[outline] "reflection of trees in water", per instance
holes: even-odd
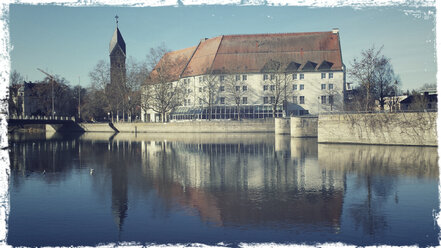
[[[10,143],[10,162],[11,172],[15,175],[12,179],[13,187],[20,187],[26,177],[39,177],[47,183],[56,183],[65,180],[71,170],[74,168],[76,155],[78,151],[77,140],[73,139],[61,139],[45,140],[45,133],[41,134],[36,134],[28,136],[13,137]]]
[[[366,199],[363,202],[352,204],[350,208],[350,215],[353,219],[357,230],[360,226],[366,234],[373,235],[383,232],[388,227],[386,213],[383,212],[382,207],[387,201],[395,187],[396,182],[384,177],[374,177],[371,175],[365,175],[365,176],[357,178],[357,183],[359,187],[363,184],[367,191]]]
[[[437,180],[438,176],[438,166],[437,161],[438,157],[436,148],[430,147],[383,146],[360,145],[318,144],[318,157],[320,165],[326,168],[331,168],[349,174],[355,175],[354,180],[354,188],[350,190],[358,193],[362,192],[366,195],[362,201],[350,205],[348,208],[356,229],[361,228],[366,233],[370,235],[375,235],[380,233],[388,228],[388,214],[383,211],[384,206],[391,200],[398,204],[399,198],[397,187],[398,183],[402,176]]]

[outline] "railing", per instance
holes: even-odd
[[[73,116],[53,116],[55,117],[49,116],[35,116],[19,115],[21,116],[11,115],[13,116],[8,116],[7,119],[22,120],[70,120],[75,121],[75,117]]]

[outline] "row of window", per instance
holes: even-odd
[[[225,86],[220,86],[219,89],[219,91],[224,92],[225,90]],[[235,91],[238,92],[240,91],[241,87],[242,86],[235,86]],[[206,87],[199,87],[199,92],[202,92],[206,90]],[[242,87],[242,91],[247,91],[247,89],[248,89],[246,85],[245,85],[243,86]],[[188,89],[188,93],[191,93],[191,91],[192,90]]]
[[[293,75],[292,73],[292,79],[295,80],[299,79],[302,80],[306,77],[305,76],[303,73],[298,74],[294,73]],[[269,80],[274,80],[275,78],[275,74],[265,74],[264,73],[263,78],[264,81]],[[247,79],[247,75],[235,75],[235,81],[246,81]],[[321,79],[325,79],[326,78],[326,74],[328,74],[328,78],[331,79],[333,78],[333,73],[331,72],[327,73],[321,73]],[[198,83],[207,81],[207,76],[202,76],[198,77]],[[225,75],[221,75],[220,74],[219,79],[221,82],[225,80]],[[186,84],[190,83],[190,78],[183,80],[184,84]]]
[[[335,103],[334,102],[333,96],[331,95],[327,96],[321,96],[321,104],[327,104],[325,103],[331,104]],[[328,98],[328,102],[326,101]]]
[[[298,96],[300,97],[296,96],[293,96],[293,103],[296,104],[304,104],[305,102],[305,96]],[[299,102],[298,100],[299,98]]]
[[[321,96],[321,104],[333,104],[334,102],[334,97],[331,95],[327,96]],[[294,104],[305,104],[305,96],[293,96],[292,100]],[[271,104],[275,103],[275,98],[276,97],[273,96],[269,97],[263,97],[263,103],[266,104]],[[185,99],[184,102],[184,106],[188,106],[192,104],[190,99]],[[242,99],[241,103],[244,104],[248,104],[247,97],[242,97]],[[220,97],[219,100],[220,100],[220,104],[225,104],[225,97]],[[203,105],[203,100],[199,98],[199,105]]]
[[[329,73],[328,74],[328,78],[331,79],[333,78],[333,73],[331,72]],[[326,73],[321,73],[321,79],[325,79],[326,77]]]
[[[241,100],[242,104],[248,104],[247,97],[242,97],[242,102]],[[225,97],[220,97],[220,104],[225,104]],[[201,102],[201,98],[200,100],[200,104],[202,104]]]
[[[326,84],[321,84],[321,90],[326,90]],[[333,84],[328,84],[328,90],[333,90]]]
[[[264,91],[271,90],[269,91],[274,91],[275,89],[275,85],[264,85],[263,88]],[[296,85],[298,84],[293,84],[293,90],[304,90],[304,84]],[[219,89],[222,92],[226,91],[225,90],[225,86],[221,85]],[[235,86],[235,91],[238,92],[240,91],[241,87],[242,86]],[[321,84],[321,90],[326,90],[326,84]],[[328,84],[328,90],[333,90],[333,84]],[[199,92],[205,91],[206,89],[206,87],[199,87]],[[242,91],[248,91],[246,90],[248,89],[246,85],[243,86],[242,87]],[[187,93],[191,93],[192,92],[191,89],[187,89]]]

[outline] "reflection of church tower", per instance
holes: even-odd
[[[119,230],[121,231],[124,223],[124,220],[127,215],[128,204],[127,185],[127,173],[125,170],[124,164],[118,168],[113,168],[112,171],[112,211],[114,218],[115,222],[117,225]]]
[[[125,85],[126,70],[125,66],[126,54],[126,45],[118,27],[118,16],[115,16],[117,26],[115,31],[110,42],[109,48],[110,62],[110,67],[111,85],[121,84]]]
[[[109,163],[111,169],[112,179],[112,211],[115,222],[118,226],[118,230],[121,231],[124,223],[124,219],[127,217],[128,203],[128,188],[127,169],[124,161],[119,158],[119,156],[112,156],[112,160]],[[117,152],[112,149],[111,153],[112,152]]]

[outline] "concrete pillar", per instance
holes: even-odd
[[[275,134],[289,134],[291,133],[290,128],[290,119],[288,118],[275,118]]]
[[[317,137],[318,135],[318,117],[316,116],[299,116],[297,117],[291,117],[290,125],[291,127],[291,137]]]

